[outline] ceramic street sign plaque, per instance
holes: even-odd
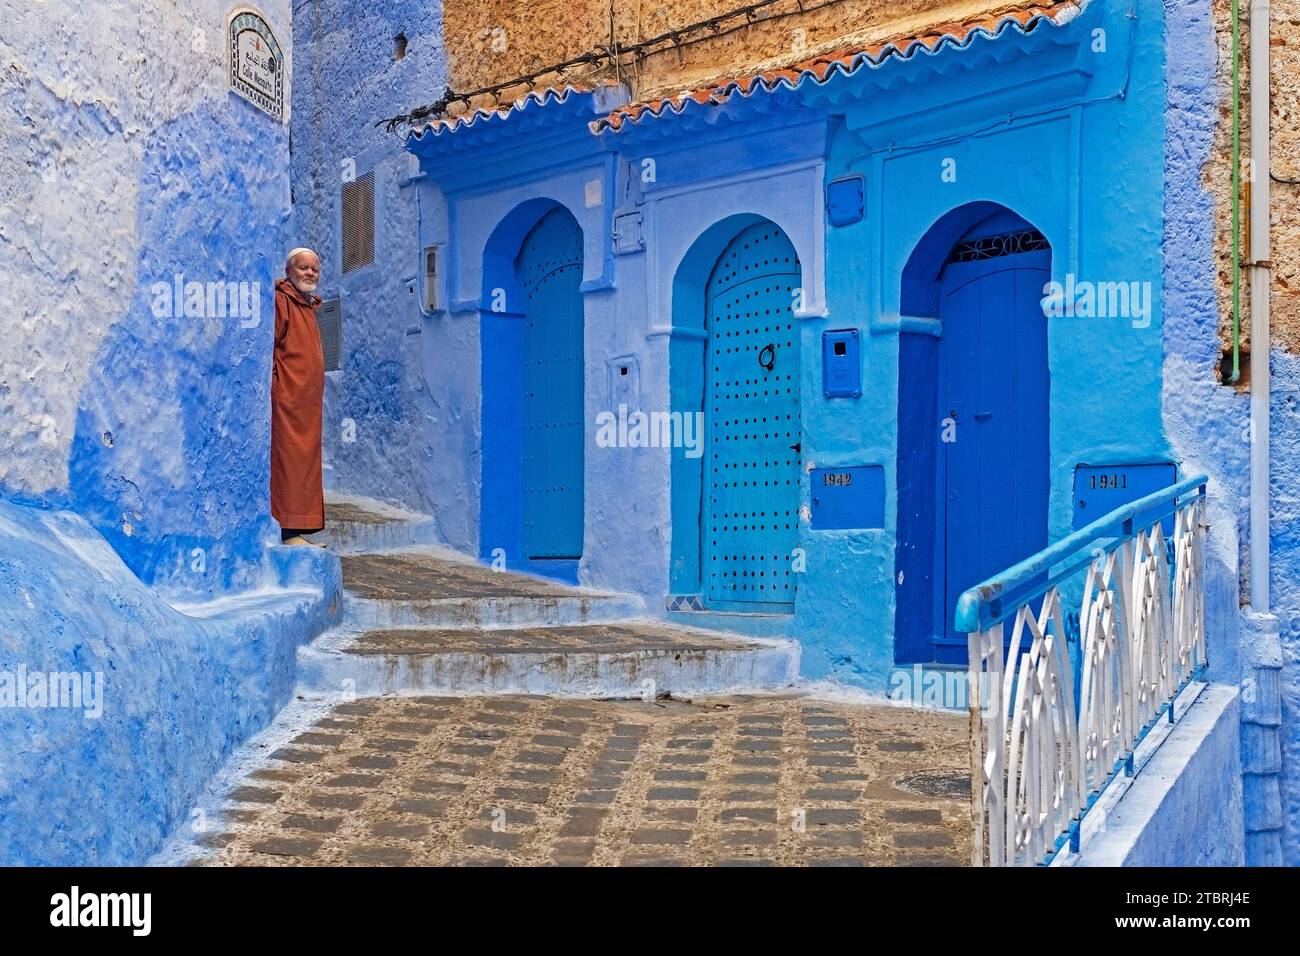
[[[267,22],[257,13],[248,9],[237,9],[230,17],[228,35],[230,89],[279,121],[283,119],[284,59],[280,46]]]

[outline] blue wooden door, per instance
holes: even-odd
[[[936,571],[943,602],[943,630],[936,649],[938,660],[965,661],[966,637],[953,631],[954,606],[963,591],[1046,547],[1049,476],[1049,390],[1046,319],[1040,304],[1050,275],[1050,249],[983,256],[980,251],[1000,248],[996,242],[969,245],[973,260],[949,262],[941,277],[941,336],[938,375],[939,415],[955,420],[954,441],[941,441],[939,456]],[[1021,239],[1002,243],[1001,248],[1017,249],[1041,243]]]
[[[794,600],[796,576],[791,572],[792,552],[797,544],[801,437],[799,324],[793,315],[794,298],[801,281],[800,265],[792,243],[777,226],[766,222],[745,229],[725,248],[708,282],[706,300],[709,339],[706,353],[705,402],[708,453],[705,478],[703,570],[706,599],[711,607],[756,610],[763,605],[789,606]]]
[[[522,543],[527,558],[576,558],[582,556],[584,485],[584,368],[581,231],[568,210],[556,209],[544,216],[525,239],[516,263],[517,275],[526,299],[523,369],[522,478]]]

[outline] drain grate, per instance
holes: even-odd
[[[912,774],[899,778],[894,783],[895,787],[906,792],[927,796],[948,799],[969,799],[971,791],[971,778],[969,774],[946,770],[931,770]]]

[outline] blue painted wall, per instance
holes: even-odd
[[[1297,423],[1294,410],[1296,358],[1276,350],[1272,357],[1272,598],[1273,620],[1238,612],[1248,592],[1249,474],[1250,435],[1248,394],[1217,385],[1221,321],[1230,314],[1231,302],[1217,300],[1213,241],[1216,217],[1229,215],[1227,206],[1217,208],[1206,186],[1205,169],[1212,156],[1216,122],[1231,93],[1216,82],[1217,50],[1210,2],[1168,4],[1167,48],[1168,120],[1165,155],[1165,276],[1167,325],[1164,362],[1164,421],[1172,444],[1186,461],[1198,463],[1217,481],[1212,486],[1206,575],[1212,678],[1242,686],[1241,750],[1243,763],[1247,861],[1255,864],[1300,863],[1300,629],[1300,596],[1296,588],[1300,554],[1294,534],[1294,505],[1285,490],[1298,478]]]
[[[103,538],[78,515],[0,502],[0,629],[7,637],[0,651],[0,865],[141,865],[187,817],[203,786],[237,744],[267,725],[290,698],[296,674],[296,648],[330,624],[338,611],[339,569],[337,558],[315,549],[272,548],[265,592],[183,608],[183,614],[146,589]],[[95,694],[71,699],[82,706],[34,707],[32,676],[53,673],[91,675],[83,686],[98,688]],[[12,693],[20,674],[28,678],[26,707]]]
[[[289,128],[227,91],[226,18],[232,5],[206,0],[137,3],[129,17],[105,6],[55,18],[45,6],[2,0],[0,38],[7,64],[0,90],[0,314],[5,322],[0,362],[0,788],[0,864],[139,864],[180,824],[204,782],[238,742],[267,724],[290,697],[296,647],[328,625],[337,611],[338,561],[321,552],[280,548],[268,501],[269,390],[273,327],[273,280],[281,271],[289,236]],[[15,673],[102,673],[96,718],[79,708],[14,707]],[[221,317],[191,312],[159,298],[154,284],[172,288],[180,282],[233,283],[241,309]],[[289,58],[292,54],[289,0],[261,5]]]
[[[137,23],[106,10],[89,14],[67,30],[37,6],[6,0],[0,7],[6,48],[19,64],[4,87],[0,154],[6,157],[3,215],[5,280],[0,307],[22,347],[5,349],[0,492],[18,500],[76,510],[93,523],[144,582],[182,593],[211,594],[257,580],[265,540],[273,534],[268,507],[269,380],[274,278],[282,258],[289,201],[287,168],[288,128],[225,90],[225,5],[205,0],[176,4],[146,3],[138,15],[178,42],[145,48]],[[186,281],[243,283],[249,308],[239,317],[190,316],[155,307],[154,283],[174,284],[178,275]],[[288,1],[267,4],[265,13],[289,52]]]
[[[402,149],[402,136],[374,124],[436,98],[447,85],[447,63],[442,43],[441,3],[406,1],[378,4],[355,0],[321,0],[299,5],[292,20],[296,55],[293,93],[292,154],[293,217],[287,228],[293,243],[318,249],[322,258],[321,296],[343,298],[342,369],[327,373],[324,433],[326,488],[380,498],[437,514],[448,542],[466,545],[465,518],[458,509],[439,510],[440,489],[465,487],[462,464],[470,451],[446,444],[462,411],[442,403],[438,382],[426,380],[418,357],[425,346],[417,276],[422,269],[418,241],[420,223],[435,211],[420,204],[410,179],[409,158]],[[343,275],[341,255],[341,193],[345,176],[369,174],[375,177],[374,263]],[[407,38],[405,58],[396,59],[394,39],[400,33]],[[440,425],[436,436],[426,429]]]
[[[803,262],[802,352],[815,357],[826,329],[856,328],[862,335],[862,399],[823,401],[818,362],[803,363],[805,467],[880,465],[887,477],[884,528],[844,531],[799,530],[802,571],[794,615],[740,617],[670,612],[677,620],[801,638],[804,673],[883,690],[891,666],[920,652],[893,644],[899,572],[923,589],[933,554],[895,554],[900,527],[916,538],[896,509],[900,455],[912,463],[926,448],[898,443],[935,414],[906,370],[927,360],[925,336],[899,333],[933,318],[924,293],[908,297],[904,277],[937,272],[951,242],[971,223],[944,215],[985,202],[1009,209],[1043,232],[1051,244],[1053,280],[1139,283],[1149,309],[1126,317],[1050,317],[1049,536],[1063,537],[1074,525],[1073,478],[1078,465],[1174,462],[1184,475],[1205,469],[1211,475],[1207,583],[1212,678],[1264,688],[1259,707],[1243,692],[1244,735],[1284,737],[1288,768],[1300,763],[1300,735],[1282,730],[1300,707],[1297,548],[1285,502],[1275,515],[1274,592],[1282,620],[1280,646],[1266,622],[1244,621],[1239,609],[1248,450],[1245,397],[1216,384],[1219,320],[1211,245],[1215,211],[1202,179],[1223,92],[1214,88],[1215,46],[1207,2],[1132,4],[1091,3],[1074,23],[895,62],[820,86],[810,84],[633,123],[599,137],[614,166],[601,178],[557,102],[532,103],[511,117],[416,143],[429,178],[423,240],[447,244],[447,313],[429,324],[424,359],[451,415],[436,425],[471,488],[467,514],[486,513],[473,446],[481,333],[495,320],[479,314],[494,262],[489,236],[524,202],[565,201],[583,223],[587,243],[587,423],[631,393],[630,409],[690,411],[702,407],[702,290],[719,252],[744,226],[767,219],[789,234]],[[654,609],[666,594],[675,608],[700,590],[701,461],[675,449],[601,449],[588,444],[588,528],[579,580],[639,591]],[[1284,806],[1291,847],[1300,822],[1300,790],[1278,751],[1243,739],[1248,847],[1277,841]],[[1289,356],[1276,355],[1274,465],[1279,488],[1295,470]],[[853,174],[862,177],[866,214],[860,222],[828,227],[822,216],[823,185]],[[488,543],[472,521],[456,530],[484,557]],[[618,392],[608,374],[617,365],[635,372]],[[612,237],[592,229],[619,223],[620,249],[611,257]],[[599,177],[594,210],[581,186]]]
[[[828,230],[828,320],[809,324],[810,338],[828,327],[859,323],[868,334],[865,379],[877,385],[874,401],[810,408],[809,447],[865,447],[893,480],[899,416],[899,316],[931,316],[922,303],[904,300],[904,270],[924,236],[948,211],[979,202],[995,202],[1028,220],[1051,242],[1053,279],[1150,282],[1155,305],[1149,320],[1067,317],[1047,320],[1051,401],[1049,536],[1058,539],[1071,528],[1073,470],[1081,462],[1146,462],[1170,455],[1161,427],[1160,166],[1163,32],[1159,4],[1142,2],[1133,34],[1115,5],[1093,5],[1081,21],[1057,30],[1040,27],[1023,58],[1007,57],[998,66],[985,59],[994,45],[978,43],[963,53],[950,53],[951,62],[983,70],[930,77],[925,58],[862,73],[863,90],[829,152],[827,176],[864,173],[867,185],[866,217],[858,224]],[[804,652],[808,672],[878,683],[879,663],[871,665],[873,634],[892,634],[896,594],[901,586],[892,575],[894,536],[886,532],[864,554],[843,556],[839,576],[815,580],[807,592],[822,607],[861,605],[863,612],[852,629],[823,624],[824,643]],[[926,268],[932,277],[954,239],[974,220],[956,223]],[[892,85],[888,99],[869,98],[867,84]],[[892,486],[886,511],[889,533],[898,526]],[[1094,51],[1093,30],[1104,30],[1105,52]],[[876,659],[894,653],[889,646],[875,650]],[[1114,95],[1127,84],[1127,100]]]
[[[600,448],[593,425],[601,412],[617,406],[616,389],[631,410],[637,408],[646,385],[645,375],[612,376],[618,356],[636,357],[645,305],[638,305],[636,272],[626,273],[618,295],[613,292],[614,258],[610,243],[612,198],[627,186],[614,161],[587,132],[587,123],[599,114],[594,93],[576,93],[543,105],[533,100],[507,124],[484,116],[453,134],[426,133],[412,145],[428,178],[417,187],[425,216],[421,225],[421,244],[439,247],[443,265],[438,289],[443,308],[425,320],[422,360],[434,411],[428,420],[429,441],[442,450],[438,475],[427,488],[450,544],[513,568],[546,572],[567,580],[663,595],[666,545],[654,502],[667,500],[664,454],[657,449]],[[522,374],[521,298],[514,262],[529,231],[557,205],[572,214],[582,234],[582,277],[579,289],[583,301],[585,406],[584,484],[586,491],[583,555],[578,562],[530,563],[522,551],[519,474],[511,476],[509,463],[522,461],[516,433],[509,427]],[[625,549],[629,539],[644,543],[646,561],[628,561]]]

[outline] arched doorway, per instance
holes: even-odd
[[[792,552],[797,545],[801,447],[800,384],[800,330],[792,312],[801,281],[800,261],[791,241],[776,224],[763,219],[738,233],[718,257],[705,287],[705,315],[708,338],[704,358],[704,402],[707,450],[703,487],[701,569],[704,594],[710,607],[735,610],[787,609],[794,603],[796,575],[791,572]]]
[[[581,285],[583,269],[583,240],[579,223],[566,208],[548,200],[532,200],[516,208],[497,228],[484,252],[484,285],[481,312],[482,398],[482,484],[480,508],[480,555],[486,560],[505,560],[506,566],[576,581],[584,534],[584,318]]]
[[[900,661],[965,662],[967,639],[952,628],[956,602],[963,591],[1046,547],[1049,477],[1050,402],[1046,319],[1040,303],[1051,274],[1051,249],[1045,237],[1024,219],[1001,207],[981,204],[956,211],[936,226],[914,255],[932,257],[927,268],[905,271],[905,282],[930,281],[930,290],[906,289],[903,304],[925,302],[933,309],[934,328],[900,336],[900,405],[896,655]]]

